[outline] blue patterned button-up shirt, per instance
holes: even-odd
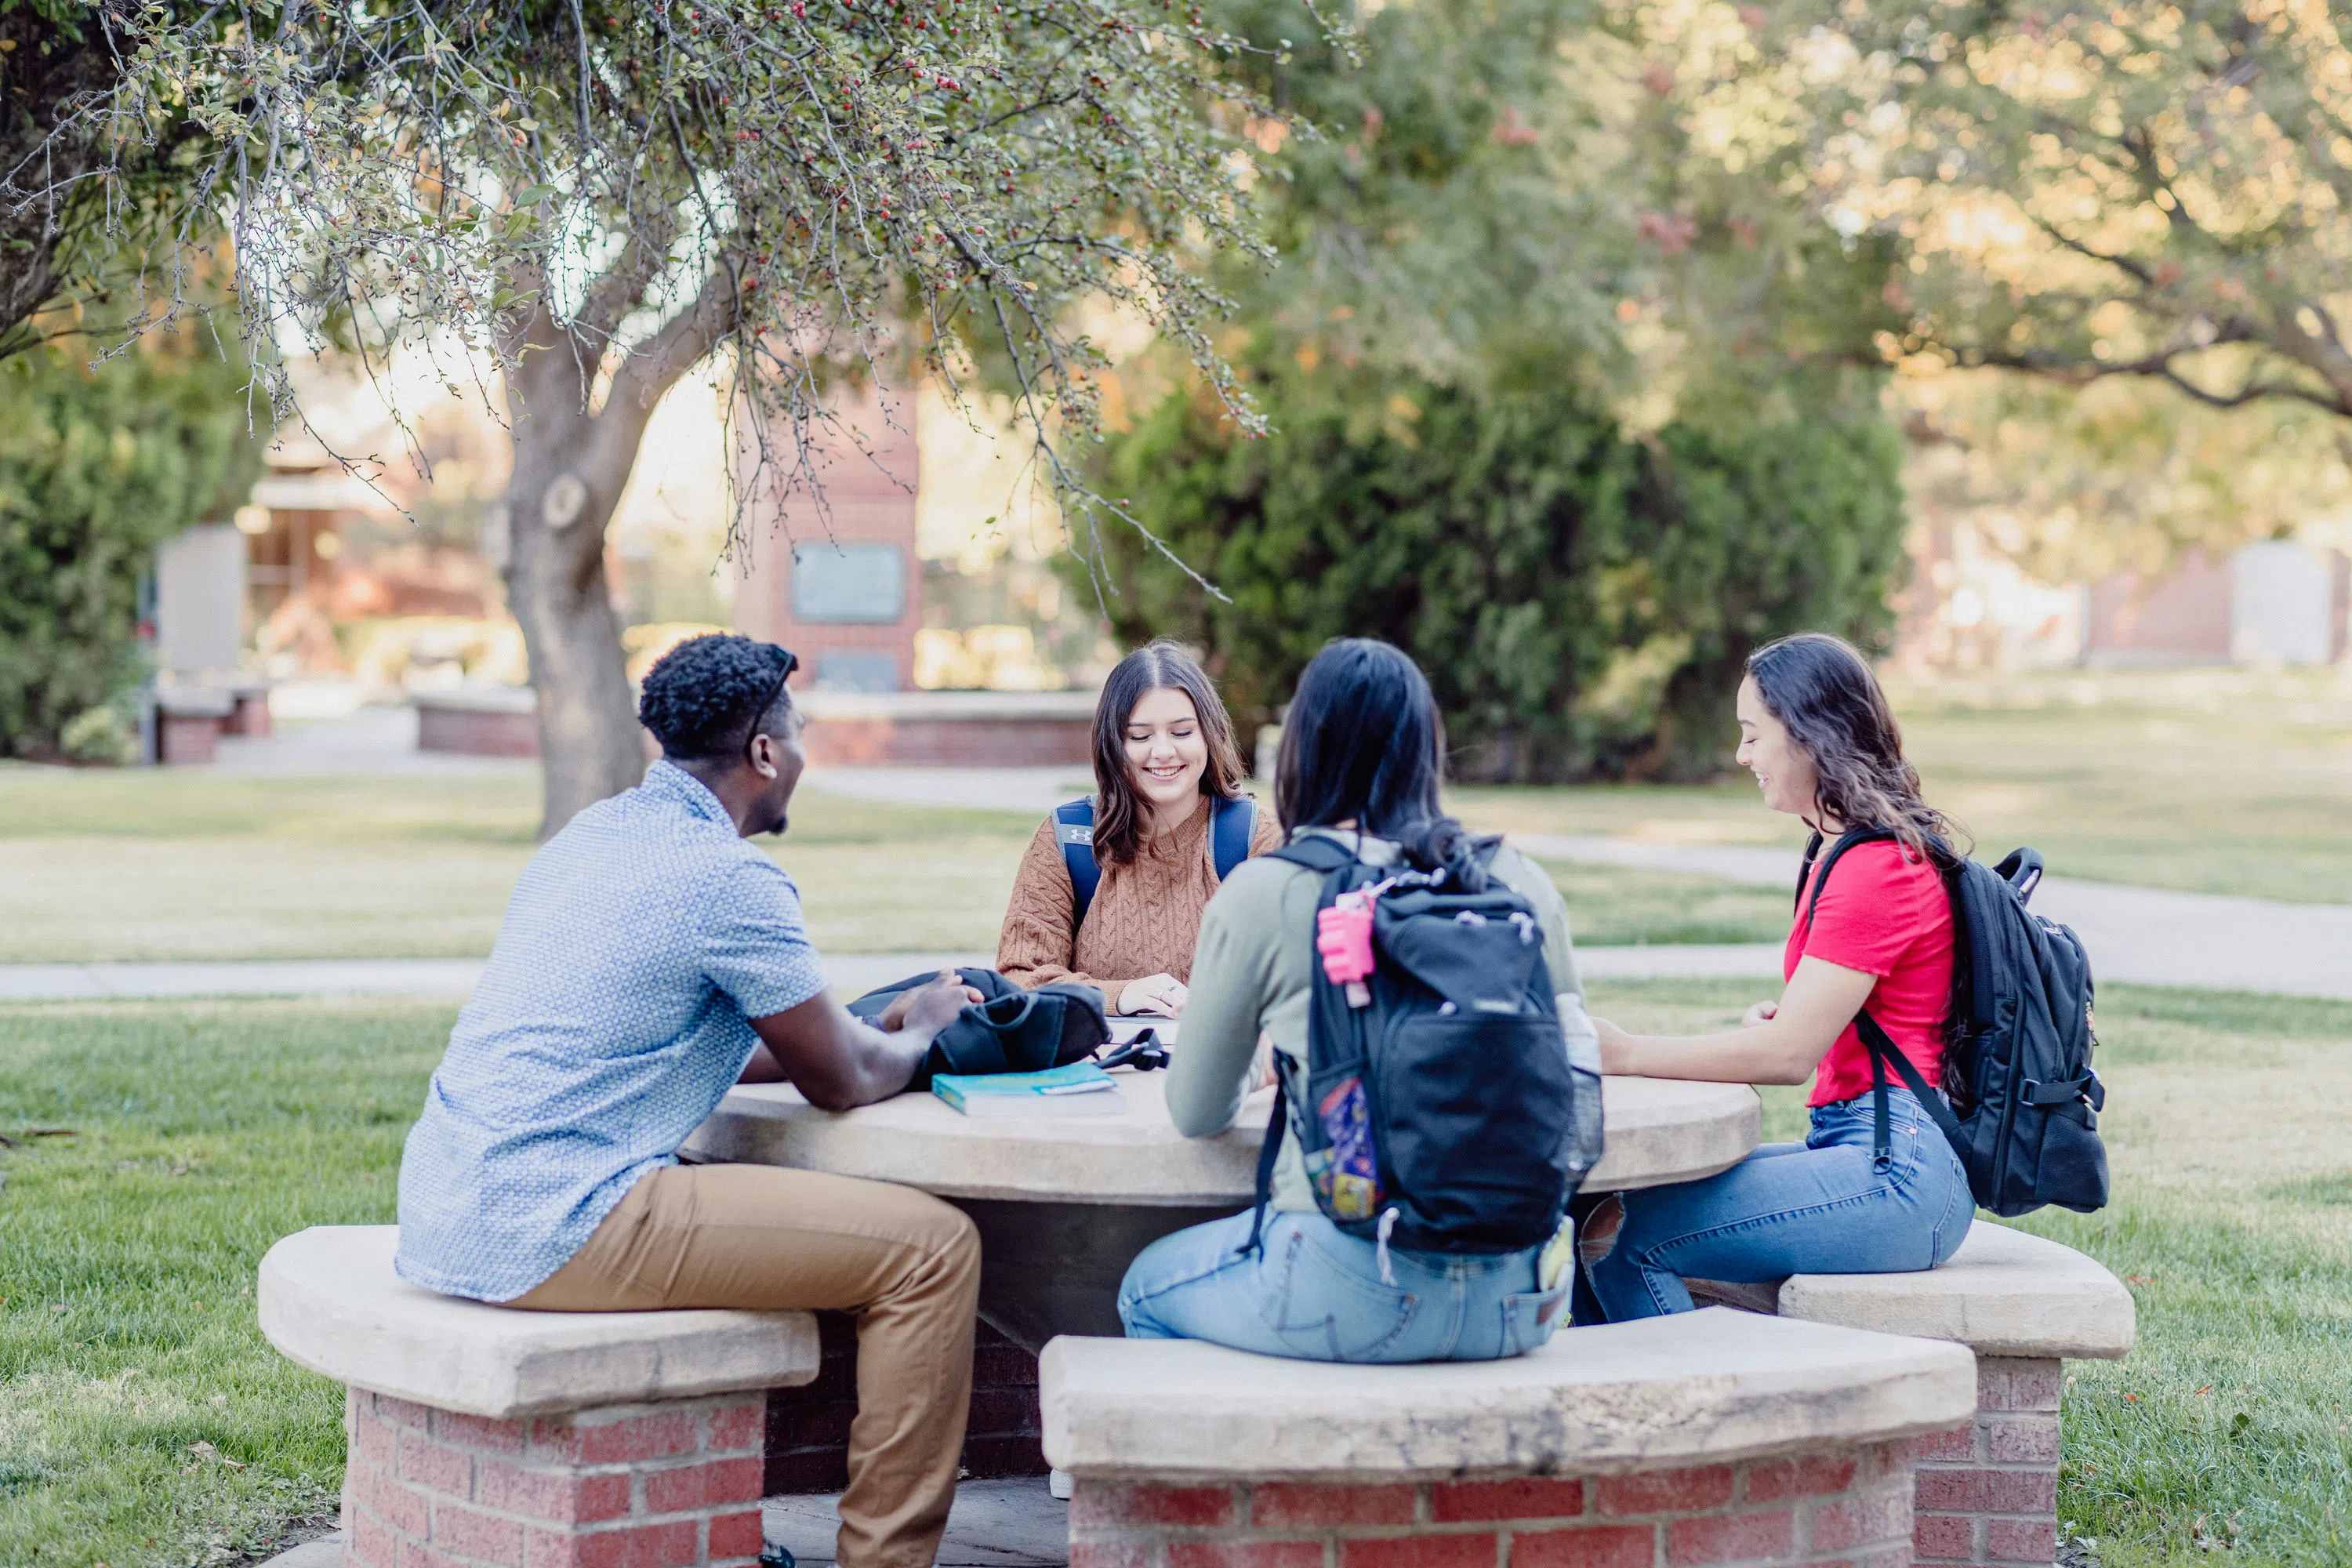
[[[684,770],[656,762],[641,786],[585,809],[536,854],[520,877],[480,984],[462,1012],[405,1148],[399,1181],[397,1273],[426,1289],[497,1302],[516,1298],[543,1281],[572,1256],[639,1177],[665,1164],[736,1081],[758,1041],[747,1019],[782,1012],[814,997],[825,984],[791,879],[768,856],[743,839],[716,796]]]

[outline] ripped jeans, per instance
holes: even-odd
[[[1538,1247],[1503,1255],[1452,1255],[1387,1249],[1390,1278],[1384,1280],[1376,1243],[1348,1236],[1318,1213],[1267,1212],[1261,1249],[1247,1251],[1253,1215],[1247,1212],[1174,1233],[1147,1247],[1126,1271],[1118,1309],[1129,1337],[1196,1339],[1265,1354],[1343,1363],[1497,1360],[1541,1346],[1565,1317],[1566,1277],[1549,1292],[1537,1289]]]
[[[1814,1109],[1806,1142],[1762,1145],[1738,1164],[1710,1178],[1622,1194],[1625,1217],[1610,1253],[1590,1270],[1590,1283],[1606,1319],[1614,1321],[1691,1310],[1685,1278],[1749,1283],[1778,1280],[1797,1273],[1878,1273],[1924,1270],[1948,1261],[1968,1234],[1975,1210],[1964,1169],[1945,1136],[1909,1091],[1893,1088],[1888,1096],[1891,1159],[1885,1172],[1874,1164],[1874,1117],[1871,1094]]]

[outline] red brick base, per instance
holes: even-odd
[[[2063,1363],[2056,1359],[1979,1358],[1979,1412],[1970,1426],[1916,1441],[1916,1559],[1920,1565],[2051,1565],[2055,1558],[2055,1492],[2060,1447],[2060,1408]]]
[[[1912,1531],[1912,1446],[1900,1442],[1779,1460],[1597,1478],[1528,1478],[1412,1484],[1211,1484],[1108,1483],[1080,1477],[1071,1511],[1072,1568],[1908,1568]]]
[[[765,1488],[768,1494],[834,1492],[845,1489],[848,1428],[856,1413],[856,1343],[854,1320],[845,1312],[816,1312],[823,1358],[820,1373],[811,1384],[771,1390],[767,1397]],[[961,1468],[974,1479],[1046,1474],[1041,1445],[1037,1359],[982,1321],[976,1325],[972,1390]]]
[[[353,1387],[347,1398],[348,1468],[343,1496],[346,1562],[352,1568],[749,1568],[761,1549],[760,1449],[764,1398],[757,1393],[501,1421],[437,1410]]]

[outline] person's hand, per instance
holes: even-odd
[[[1121,1015],[1152,1015],[1174,1018],[1181,1017],[1188,994],[1187,986],[1170,973],[1160,973],[1128,983],[1122,989],[1115,1010]]]
[[[876,1019],[876,1027],[889,1033],[911,1027],[927,1034],[935,1034],[954,1019],[965,1005],[983,1000],[980,991],[963,984],[954,970],[943,970],[931,983],[902,992]]]
[[[1742,1027],[1755,1027],[1771,1020],[1778,1016],[1779,1005],[1776,1001],[1764,1001],[1754,1005],[1747,1010],[1741,1020]]]
[[[1610,1020],[1595,1016],[1592,1021],[1597,1036],[1603,1074],[1623,1074],[1637,1070],[1629,1062],[1632,1036]]]

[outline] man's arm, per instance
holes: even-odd
[[[791,1081],[814,1106],[837,1112],[892,1097],[905,1089],[935,1037],[976,995],[949,971],[940,980],[909,993],[882,1016],[887,1029],[874,1027],[852,1016],[829,989],[786,1011],[750,1020],[761,1041],[740,1077],[742,1083]]]

